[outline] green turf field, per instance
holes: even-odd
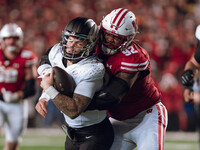
[[[64,150],[65,135],[64,134],[61,129],[32,129],[26,131],[23,140],[22,144],[21,142],[20,150]],[[167,133],[166,139],[165,142],[165,150],[200,150],[199,148],[198,139],[198,133],[188,133],[178,132],[174,132],[172,133]],[[4,149],[3,148],[3,146],[4,138],[2,134],[0,137],[0,150]]]

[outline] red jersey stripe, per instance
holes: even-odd
[[[146,70],[149,64],[149,63],[148,59],[146,62],[142,63],[129,63],[123,62],[121,63],[121,67],[119,67],[123,70],[134,71],[141,71]]]
[[[162,150],[161,147],[161,133],[162,135],[161,130],[161,125],[162,127],[161,122],[162,124],[161,112],[160,108],[157,104],[156,106],[158,111],[158,142],[159,146],[158,144],[158,150]]]
[[[163,105],[161,106],[163,111],[163,117],[164,115],[163,121],[164,123],[162,127],[163,127],[163,137],[162,146],[162,150],[164,150],[164,139],[165,135],[166,121],[166,114],[164,106]]]
[[[121,62],[122,65],[129,66],[145,66],[149,64],[148,62],[150,62],[148,60],[143,63],[133,63]]]

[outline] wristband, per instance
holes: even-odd
[[[49,95],[44,92],[43,92],[39,99],[39,100],[44,98],[46,102],[47,100],[47,103],[50,99]]]
[[[54,99],[59,93],[53,86],[48,87],[45,91],[45,93],[51,98],[49,99]]]

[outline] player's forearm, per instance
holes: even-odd
[[[186,63],[184,71],[185,70],[190,70],[188,69],[193,70],[194,73],[196,69],[197,70],[200,68],[200,64],[196,61],[194,57],[193,57]]]
[[[88,98],[84,96],[76,94],[74,94],[73,98],[71,98],[67,96],[60,94],[59,94],[53,99],[52,100],[59,110],[60,110],[65,114],[72,119],[73,119],[79,116],[85,109],[89,104],[91,100]]]

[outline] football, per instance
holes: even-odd
[[[67,73],[66,71],[59,67],[55,66],[56,67],[53,67],[54,74],[53,79],[54,80],[53,83],[54,88],[60,92],[61,94],[71,97],[73,96],[73,93],[76,85],[74,80],[73,80],[72,76]]]

